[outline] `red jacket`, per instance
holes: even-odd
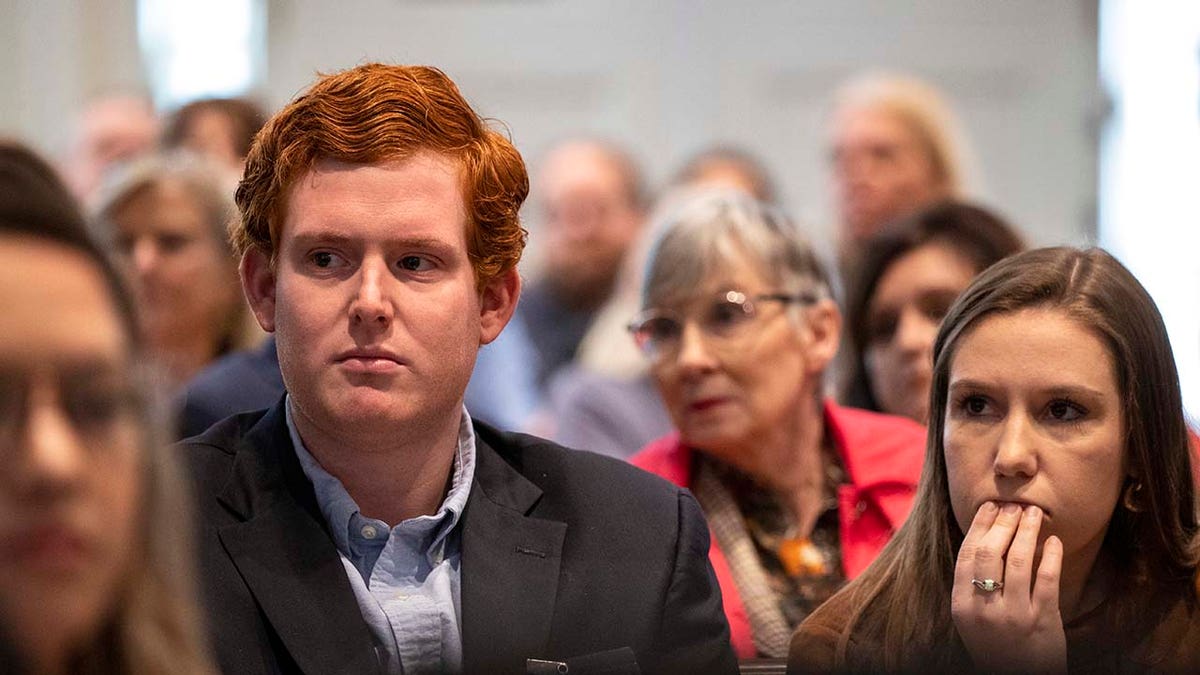
[[[839,510],[843,572],[851,579],[858,575],[876,556],[907,516],[912,504],[923,461],[925,442],[925,428],[907,419],[839,406],[828,400],[823,408],[826,426],[847,470],[850,483],[839,488]],[[650,443],[630,459],[633,464],[687,488],[692,486],[692,450],[684,446],[677,432]],[[724,608],[731,630],[731,641],[739,659],[756,656],[747,614],[722,551],[714,536],[708,554],[722,591]]]

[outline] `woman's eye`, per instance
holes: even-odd
[[[709,310],[707,322],[710,327],[718,331],[731,329],[736,327],[750,318],[750,314],[742,304],[724,301],[715,303]]]
[[[679,323],[674,320],[667,318],[656,318],[644,323],[643,332],[651,339],[657,342],[662,343],[673,341],[678,339],[681,332]]]
[[[86,388],[75,389],[68,387],[63,393],[63,409],[79,431],[89,432],[107,428],[132,411],[135,396],[131,388],[124,387],[102,388]]]
[[[988,405],[987,400],[981,396],[968,396],[962,403],[963,410],[972,415],[982,415],[987,411]]]
[[[132,255],[132,253],[135,243],[135,239],[132,237],[124,235],[120,235],[115,238],[114,245],[119,254],[126,256]]]
[[[1050,403],[1047,409],[1048,414],[1056,421],[1075,421],[1083,417],[1085,412],[1079,405],[1067,400],[1055,400]]]
[[[890,315],[872,317],[868,323],[866,331],[868,344],[880,345],[890,343],[895,335],[897,320],[897,316],[888,314]]]
[[[401,269],[408,271],[426,271],[432,267],[432,262],[423,256],[413,255],[401,257],[398,264]]]
[[[189,241],[188,238],[180,235],[169,234],[158,236],[158,244],[159,250],[163,253],[176,253],[183,249]]]

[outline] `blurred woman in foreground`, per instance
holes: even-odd
[[[936,341],[926,466],[911,517],[869,569],[802,624],[790,648],[789,671],[829,671],[1190,672],[1200,671],[1200,610],[1197,606],[1197,524],[1186,429],[1176,368],[1162,319],[1149,295],[1130,273],[1105,251],[1052,248],[1026,252],[1002,261],[979,277],[948,312]]]
[[[67,673],[209,673],[191,587],[188,512],[167,448],[152,434],[146,402],[133,375],[137,340],[132,304],[111,266],[86,234],[82,217],[51,169],[25,148],[0,141],[0,293],[0,447],[0,624],[19,664],[4,664],[4,672]]]
[[[783,657],[794,627],[845,582],[865,568],[908,514],[920,469],[924,430],[909,420],[837,406],[823,397],[823,372],[838,350],[841,320],[824,268],[803,235],[782,215],[741,192],[717,192],[683,201],[659,226],[661,232],[650,255],[643,290],[643,310],[630,327],[651,363],[651,373],[678,432],[651,443],[630,462],[692,490],[703,508],[713,534],[710,558],[719,581],[734,648],[740,657]]]

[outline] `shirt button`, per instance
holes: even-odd
[[[374,539],[378,534],[377,528],[374,526],[369,524],[362,527],[361,534],[364,538],[369,539]]]

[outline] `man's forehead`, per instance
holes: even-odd
[[[459,177],[461,163],[457,158],[432,151],[419,151],[408,155],[394,157],[371,163],[352,162],[331,158],[320,158],[296,177],[289,188],[279,233],[281,240],[293,238],[299,228],[309,235],[326,234],[335,239],[339,233],[352,237],[365,227],[393,222],[398,214],[410,216],[404,221],[411,225],[434,222],[440,207],[452,205],[463,225],[467,224],[468,211]],[[346,201],[347,194],[358,195],[360,190],[363,201],[378,204],[378,211],[364,222],[361,213],[352,208],[354,200]],[[378,170],[402,170],[411,168],[419,170],[395,175],[408,186],[391,190],[390,177]],[[314,199],[313,190],[320,190],[327,186],[337,186],[331,195]],[[358,176],[365,178],[349,187],[342,179]],[[396,233],[398,238],[403,238],[406,227]]]
[[[460,159],[454,156],[426,149],[417,149],[410,152],[384,156],[375,161],[358,162],[327,156],[317,156],[309,166],[301,171],[293,183],[292,189],[305,180],[310,180],[323,174],[346,171],[368,170],[378,168],[400,168],[419,161],[428,170],[442,170],[457,177],[463,167]]]

